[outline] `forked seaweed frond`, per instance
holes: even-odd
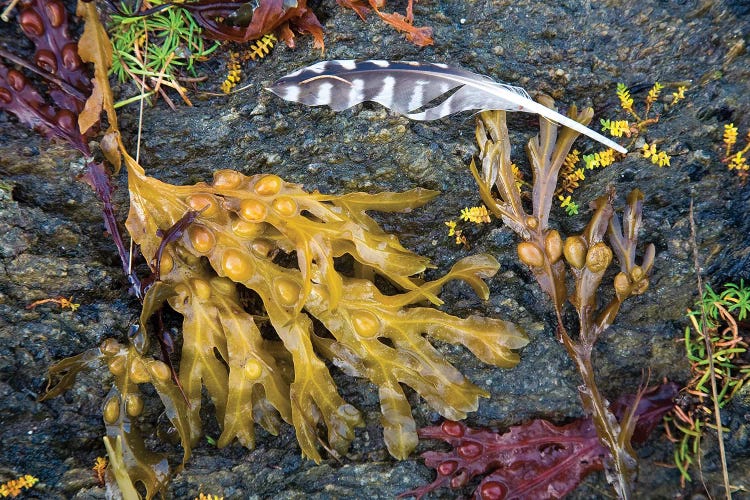
[[[181,237],[161,255],[161,280],[174,286],[178,294],[169,303],[185,316],[183,356],[180,376],[193,407],[199,407],[201,383],[206,386],[220,412],[232,398],[226,395],[226,377],[255,375],[247,390],[273,371],[273,359],[264,358],[261,335],[251,342],[243,332],[255,331],[250,316],[220,297],[235,294],[239,284],[258,294],[271,323],[290,355],[295,375],[290,387],[291,410],[284,409],[281,398],[271,401],[284,419],[293,421],[304,453],[318,461],[316,429],[319,419],[328,427],[328,444],[342,454],[353,437],[353,427],[360,423],[358,412],[339,397],[332,379],[314,347],[355,375],[366,377],[379,386],[388,447],[396,457],[406,457],[416,443],[413,420],[400,383],[412,386],[446,417],[459,418],[476,408],[477,397],[485,393],[472,385],[440,357],[420,334],[427,333],[442,340],[463,343],[483,360],[502,366],[513,366],[519,358],[510,350],[526,343],[517,328],[505,322],[476,317],[463,320],[429,308],[407,307],[425,299],[440,304],[437,294],[446,279],[465,279],[486,299],[489,292],[480,278],[496,273],[498,263],[486,255],[460,261],[444,279],[420,285],[410,277],[423,271],[430,262],[404,249],[394,236],[384,233],[364,210],[405,210],[423,204],[436,193],[418,189],[402,194],[350,194],[339,197],[306,192],[274,175],[245,176],[233,170],[217,171],[212,184],[175,187],[145,176],[139,166],[129,159],[131,210],[127,226],[146,258],[152,261],[161,243],[156,231],[171,227],[190,209],[201,212]],[[389,296],[382,295],[370,281],[342,276],[334,267],[334,257],[349,253],[360,265],[388,279],[406,292]],[[273,258],[279,253],[296,253],[297,268],[281,267]],[[334,338],[323,337],[311,327],[313,316],[327,328]],[[203,259],[209,264],[198,277],[186,277],[186,268],[193,272]],[[212,313],[203,326],[193,326],[206,307]],[[236,362],[236,341],[250,342]],[[280,379],[267,394],[284,392]],[[237,425],[225,422],[225,430]],[[216,346],[220,360],[210,346]],[[387,337],[392,347],[381,341]]]
[[[517,247],[519,259],[529,267],[540,286],[552,300],[557,318],[557,335],[576,365],[584,383],[579,390],[585,410],[592,415],[600,438],[612,456],[606,475],[621,498],[628,498],[637,470],[636,456],[631,447],[630,440],[633,428],[632,414],[626,414],[619,423],[596,384],[591,356],[593,347],[602,332],[611,325],[623,300],[646,290],[654,256],[654,246],[649,244],[640,265],[635,262],[637,235],[641,223],[642,193],[636,189],[629,195],[622,225],[613,208],[614,191],[592,202],[593,214],[583,233],[563,239],[559,232],[549,227],[549,217],[561,167],[579,133],[569,128],[563,128],[544,118],[540,118],[540,133],[527,143],[527,152],[533,173],[532,210],[527,213],[518,189],[511,161],[510,142],[503,111],[482,112],[478,121],[476,135],[480,151],[481,173],[473,161],[470,168],[479,186],[480,195],[487,207],[524,240]],[[615,297],[605,306],[600,309],[597,294],[605,272],[612,262],[613,252],[620,264],[621,270],[614,279]],[[571,336],[563,320],[566,301],[570,302],[576,310],[579,321],[577,339]],[[590,122],[594,112],[589,108],[581,111],[572,106],[567,116],[584,125]],[[565,281],[568,273],[573,277],[575,288],[570,292]],[[543,95],[539,102],[550,108],[554,106],[553,100]],[[607,233],[610,244],[603,242]]]
[[[306,191],[273,175],[246,176],[233,170],[217,171],[211,184],[172,186],[147,176],[141,167],[123,151],[128,171],[132,206],[126,226],[159,279],[146,293],[140,325],[127,346],[109,339],[99,348],[51,367],[50,374],[54,379],[46,397],[57,395],[70,386],[79,370],[104,363],[116,379],[103,411],[110,443],[119,443],[131,481],[144,483],[149,497],[164,489],[163,456],[148,451],[134,426],[144,406],[138,385],[152,383],[181,439],[184,464],[200,434],[200,415],[203,387],[211,398],[222,432],[217,445],[224,446],[236,440],[248,447],[253,447],[255,422],[276,435],[283,421],[293,424],[304,456],[321,461],[320,445],[335,455],[346,454],[356,426],[362,425],[361,413],[341,397],[325,362],[332,362],[347,374],[368,379],[378,387],[386,447],[393,456],[405,459],[417,444],[416,425],[402,384],[411,387],[445,418],[463,419],[487,393],[470,382],[432,346],[423,335],[464,346],[485,362],[508,368],[519,362],[514,350],[527,344],[526,336],[512,323],[476,316],[462,319],[423,305],[426,300],[441,305],[438,295],[447,281],[459,279],[470,285],[483,300],[490,294],[483,280],[494,275],[500,266],[489,254],[463,258],[443,277],[426,283],[413,278],[431,265],[428,260],[405,249],[395,236],[385,233],[365,211],[408,211],[429,201],[437,193],[420,189],[399,193],[328,195]],[[183,316],[181,357],[177,374],[164,362],[151,358],[149,319],[166,303]],[[335,266],[338,257],[348,253],[368,275],[380,275],[403,292],[385,295],[370,280],[342,275]],[[239,295],[252,291],[257,307],[247,310]],[[260,331],[267,324],[275,331],[276,339]]]

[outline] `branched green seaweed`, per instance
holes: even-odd
[[[176,90],[189,105],[190,103],[178,78],[182,69],[192,76],[196,75],[195,63],[208,58],[219,46],[218,41],[207,46],[201,34],[201,29],[189,11],[175,3],[168,3],[161,0],[151,0],[156,11],[147,16],[132,9],[124,2],[119,6],[123,11],[110,15],[110,31],[113,55],[111,71],[121,83],[130,79],[136,82],[146,97],[159,92],[166,98],[166,93],[161,89],[162,85]],[[137,96],[118,103],[119,106],[145,96]]]
[[[750,313],[750,287],[741,279],[739,283],[726,283],[719,294],[707,283],[701,298],[693,309],[688,309],[687,315],[691,323],[685,329],[684,338],[686,354],[691,366],[692,377],[685,387],[686,396],[673,410],[673,414],[664,419],[668,435],[675,444],[674,461],[681,474],[681,486],[691,479],[689,467],[696,462],[695,457],[700,453],[701,439],[706,428],[717,430],[716,420],[721,421],[721,415],[716,415],[717,411],[721,411],[750,380],[750,366],[747,362],[747,337],[748,325],[747,318]],[[716,381],[716,394],[713,393],[712,378]],[[716,396],[715,406],[711,404]]]
[[[640,265],[635,262],[637,234],[641,224],[642,192],[635,190],[629,194],[622,225],[612,206],[614,192],[592,202],[593,214],[583,233],[563,239],[558,231],[549,227],[549,217],[560,169],[579,133],[569,128],[562,128],[547,119],[540,118],[540,133],[527,143],[527,152],[533,172],[532,213],[526,213],[512,168],[510,141],[503,111],[482,112],[477,124],[476,135],[479,146],[482,170],[480,174],[473,162],[470,168],[478,184],[481,197],[488,209],[519,235],[523,241],[518,246],[519,259],[530,268],[540,286],[552,300],[558,320],[557,335],[576,365],[584,383],[579,390],[585,410],[592,415],[600,438],[611,454],[611,462],[606,474],[621,498],[628,498],[637,469],[636,456],[629,443],[635,424],[632,413],[627,413],[619,423],[596,384],[591,356],[594,343],[613,322],[623,301],[646,290],[654,258],[654,245],[648,245]],[[613,251],[620,264],[620,271],[614,278],[615,295],[605,307],[599,307],[597,294],[603,278],[612,261]],[[572,304],[579,318],[578,337],[573,339],[563,321],[563,312],[566,301]],[[591,107],[578,112],[573,106],[567,116],[585,125],[589,123],[593,115]],[[569,293],[566,279],[568,272],[573,278],[576,287]],[[539,101],[552,109],[554,104],[551,98],[544,96]],[[498,191],[499,199],[492,193],[493,187]],[[603,241],[606,233],[609,239],[609,246]]]

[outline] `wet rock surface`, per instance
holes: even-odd
[[[641,240],[655,242],[657,255],[649,292],[626,302],[615,325],[602,338],[594,355],[601,390],[611,398],[636,390],[645,370],[655,382],[665,377],[683,384],[690,376],[680,339],[686,324],[684,312],[697,298],[688,209],[693,198],[703,279],[715,286],[750,275],[750,189],[720,162],[722,125],[733,121],[743,135],[750,127],[750,57],[747,52],[750,12],[743,2],[658,2],[532,1],[419,2],[415,9],[417,24],[433,26],[435,45],[420,50],[373,16],[365,23],[328,0],[313,6],[326,27],[326,59],[373,58],[448,62],[556,98],[559,107],[593,105],[597,119],[617,116],[616,82],[647,90],[633,94],[638,103],[653,82],[688,85],[686,99],[649,128],[644,137],[672,155],[672,166],[658,169],[636,152],[615,166],[589,173],[575,197],[584,209],[573,218],[554,208],[552,221],[563,232],[579,231],[587,220],[585,204],[613,185],[621,197],[636,186],[646,194]],[[161,101],[145,109],[140,159],[149,174],[176,185],[210,180],[214,169],[231,168],[250,174],[269,172],[325,193],[432,188],[444,193],[434,202],[410,214],[376,215],[386,229],[399,234],[405,246],[434,260],[433,278],[468,253],[489,251],[503,264],[491,283],[491,299],[484,304],[462,283],[444,289],[445,310],[457,315],[482,314],[512,320],[525,328],[531,340],[513,371],[480,364],[468,351],[440,343],[439,349],[474,382],[492,393],[466,421],[471,425],[504,427],[542,416],[559,423],[583,414],[577,395],[578,375],[555,338],[553,311],[529,272],[516,261],[515,237],[498,223],[469,228],[470,251],[453,244],[443,223],[480,200],[467,166],[475,151],[473,120],[467,113],[430,123],[415,123],[368,103],[340,113],[283,102],[265,90],[276,78],[320,59],[309,38],[299,37],[296,50],[278,46],[268,58],[244,67],[245,91],[226,97],[192,94],[194,106],[171,110]],[[44,372],[52,362],[91,348],[109,336],[125,340],[129,323],[139,315],[138,302],[129,296],[114,248],[104,231],[98,202],[89,188],[75,179],[82,165],[76,154],[47,142],[0,113],[0,181],[0,243],[0,482],[28,472],[41,480],[26,496],[45,498],[105,498],[90,469],[96,456],[103,456],[101,407],[108,385],[104,371],[81,375],[73,389],[52,401],[36,402],[45,385]],[[317,464],[302,460],[290,425],[275,437],[259,429],[255,451],[233,445],[220,451],[204,441],[169,488],[172,498],[195,498],[200,491],[232,498],[390,498],[433,478],[416,454],[402,463],[390,458],[383,444],[374,386],[333,371],[343,397],[363,411],[365,420],[347,456]],[[638,489],[640,498],[669,498],[703,491],[699,479],[681,490],[677,470],[659,465],[672,462],[672,445],[659,430],[639,452],[642,458]],[[730,476],[733,485],[750,489],[747,390],[723,412],[729,430]],[[508,117],[516,162],[523,165],[526,139],[537,132],[535,117],[519,114]],[[713,494],[721,494],[716,442],[708,435],[704,441],[703,474]],[[601,498],[609,489],[602,473],[590,476],[571,498]],[[134,152],[139,110],[133,105],[121,109],[121,131]],[[411,400],[419,426],[435,423],[440,417],[412,393]],[[56,296],[72,297],[82,306],[74,312],[49,303],[27,311],[33,301]],[[209,78],[200,88],[217,93],[223,77],[220,61],[212,61],[205,70]],[[121,221],[128,211],[125,173],[117,179],[116,205]],[[206,434],[218,436],[217,422],[207,413]],[[13,34],[1,25],[2,42],[12,48]],[[580,139],[576,146],[588,153],[598,146]],[[127,85],[117,89],[123,99],[137,90]]]

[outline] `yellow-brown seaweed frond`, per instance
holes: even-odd
[[[623,421],[620,428],[597,387],[591,366],[592,347],[600,336],[613,322],[623,301],[632,296],[644,293],[647,288],[655,254],[655,246],[648,244],[639,265],[635,261],[638,232],[640,228],[643,194],[636,189],[631,192],[621,222],[612,205],[613,191],[593,201],[591,219],[582,234],[565,237],[549,225],[550,211],[555,195],[569,214],[577,212],[578,208],[569,195],[563,196],[556,187],[561,175],[570,175],[577,155],[569,153],[578,133],[568,128],[562,128],[547,119],[540,119],[540,133],[528,141],[526,149],[532,172],[531,212],[524,205],[524,194],[517,191],[511,160],[511,146],[504,111],[484,111],[479,116],[476,129],[481,171],[472,159],[470,169],[478,185],[480,197],[488,209],[523,240],[516,247],[519,260],[528,266],[539,285],[552,301],[557,319],[557,336],[577,365],[583,380],[582,400],[586,409],[593,417],[602,442],[610,450],[614,472],[607,476],[621,497],[628,497],[635,470],[635,456],[631,448],[622,444],[629,443],[635,423]],[[620,262],[620,270],[614,282],[615,295],[606,306],[599,307],[599,289],[603,278],[614,257]],[[567,302],[575,308],[581,328],[576,339],[570,336],[562,320]],[[586,126],[593,116],[593,109],[589,108],[580,111],[573,105],[567,113],[570,118]],[[591,157],[602,166],[614,155],[599,153]],[[627,89],[617,89],[624,106],[632,105]],[[538,101],[554,110],[554,100],[542,95]],[[568,289],[569,275],[575,279],[575,289]],[[608,235],[609,245],[603,241]]]
[[[329,360],[351,375],[366,378],[378,387],[386,445],[393,456],[404,459],[417,444],[416,426],[402,384],[410,386],[444,417],[458,420],[477,408],[478,398],[487,393],[471,383],[430,345],[423,333],[442,341],[463,344],[482,361],[509,368],[519,361],[513,350],[526,344],[526,338],[512,323],[477,316],[461,319],[435,309],[415,305],[426,300],[441,305],[438,293],[447,281],[457,279],[467,282],[485,300],[490,292],[482,279],[497,273],[498,261],[484,254],[460,260],[445,277],[426,283],[411,277],[431,266],[428,260],[405,249],[395,236],[383,232],[366,210],[408,211],[431,200],[437,193],[419,188],[403,193],[328,195],[307,191],[274,175],[247,176],[232,170],[217,171],[211,184],[172,186],[146,176],[140,166],[128,158],[131,207],[127,227],[146,258],[159,267],[162,283],[174,292],[165,300],[184,317],[179,377],[187,402],[184,447],[196,439],[190,424],[198,421],[203,386],[212,399],[223,431],[217,445],[224,446],[236,439],[250,448],[254,443],[253,420],[275,434],[282,420],[294,425],[303,454],[317,461],[321,459],[318,446],[322,441],[333,453],[344,454],[354,436],[354,428],[362,423],[359,411],[341,397],[325,363]],[[335,258],[348,253],[366,274],[382,276],[404,292],[384,296],[370,280],[344,276],[335,267]],[[197,215],[181,236],[166,246],[158,259],[161,235],[193,210]],[[239,290],[252,289],[263,309],[254,315],[244,309],[239,298]],[[264,339],[255,320],[262,314],[279,339]],[[285,255],[296,256],[296,266],[277,261]],[[322,424],[328,431],[325,439],[318,435]]]

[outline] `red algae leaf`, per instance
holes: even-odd
[[[420,47],[433,45],[434,41],[432,37],[432,28],[428,27],[418,27],[413,25],[404,15],[397,13],[384,13],[376,11],[379,17],[392,26],[397,30],[401,32],[405,32],[407,40]]]
[[[473,478],[484,476],[474,492],[474,498],[491,499],[534,498],[539,499],[560,498],[574,490],[587,474],[597,470],[603,470],[609,451],[600,443],[592,418],[583,418],[560,427],[540,418],[526,424],[512,427],[503,433],[471,428],[460,422],[446,421],[442,425],[423,428],[417,432],[421,438],[443,440],[453,447],[447,452],[429,451],[422,454],[426,465],[436,470],[438,475],[432,483],[404,493],[400,497],[421,497],[442,487],[457,489],[467,485]],[[613,406],[613,410],[620,420],[630,413],[637,418],[633,441],[644,442],[648,434],[671,408],[678,389],[676,384],[669,383],[642,391],[638,394],[622,396]]]
[[[457,488],[464,486],[474,477],[489,474],[481,483],[477,491],[483,499],[483,492],[490,498],[558,498],[573,490],[587,473],[602,469],[606,450],[599,442],[591,419],[582,419],[563,426],[556,426],[544,420],[536,420],[524,425],[512,427],[505,433],[501,434],[486,430],[473,429],[460,422],[447,421],[440,426],[430,427],[419,430],[419,437],[446,441],[454,448],[447,452],[430,451],[423,454],[426,465],[437,470],[438,476],[434,482],[401,495],[402,497],[413,496],[418,498],[442,486]]]
[[[77,52],[77,44],[68,35],[68,20],[64,5],[60,0],[46,1],[34,0],[25,3],[18,14],[18,21],[24,34],[35,44],[35,51],[29,62],[1,48],[0,56],[40,76],[48,84],[47,99],[35,89],[30,79],[17,69],[9,68],[0,61],[0,109],[4,109],[17,116],[20,121],[50,139],[57,139],[67,143],[88,157],[90,153],[86,139],[78,127],[77,118],[91,89],[91,83],[84,66]]]

